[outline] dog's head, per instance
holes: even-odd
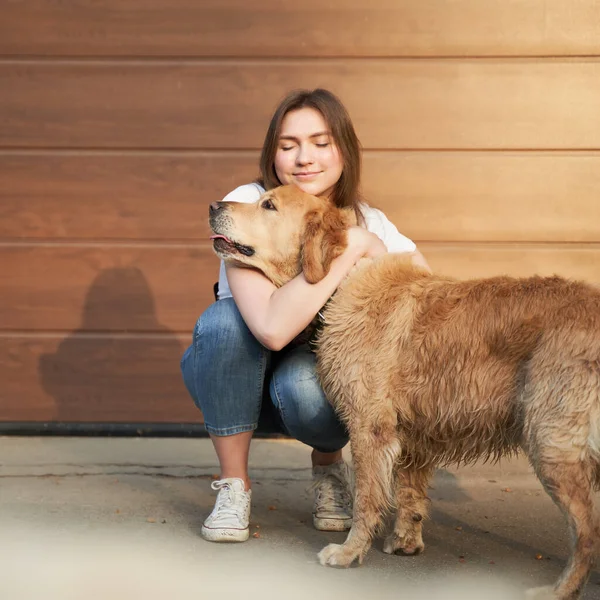
[[[321,280],[328,272],[331,262],[344,251],[346,244],[346,229],[357,222],[353,209],[338,209],[328,199],[309,195],[295,186],[289,185],[279,187],[264,193],[256,203],[216,202],[210,205],[209,224],[214,234],[211,238],[216,254],[227,262],[257,269],[279,287],[303,271],[308,282],[314,283]]]

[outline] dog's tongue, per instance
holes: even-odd
[[[231,244],[233,243],[230,239],[223,235],[219,234],[211,236],[210,235],[210,240],[221,239],[222,239]]]

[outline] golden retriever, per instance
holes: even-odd
[[[353,525],[344,544],[330,544],[318,554],[321,564],[347,566],[364,558],[387,507],[397,506],[394,527],[384,542],[384,552],[413,554],[423,550],[422,527],[428,508],[427,489],[435,467],[503,457],[523,449],[543,486],[567,518],[573,545],[570,561],[555,586],[528,591],[529,598],[575,599],[580,596],[593,564],[599,528],[593,509],[593,492],[600,480],[600,289],[558,277],[492,278],[461,281],[429,273],[412,265],[409,255],[389,254],[374,260],[361,260],[324,308],[324,324],[316,342],[318,372],[324,391],[349,430],[356,482]],[[332,260],[344,250],[346,228],[355,222],[354,213],[288,185],[265,193],[256,204],[214,203],[209,210],[215,252],[225,260],[260,270],[279,287],[302,271],[311,283],[324,277]]]

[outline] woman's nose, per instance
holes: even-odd
[[[296,160],[297,163],[302,165],[306,164],[310,164],[315,161],[310,146],[300,145]]]

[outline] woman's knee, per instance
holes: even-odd
[[[239,365],[240,361],[245,359],[250,361],[261,360],[267,351],[252,334],[243,319],[233,299],[227,298],[216,302],[209,306],[206,310],[198,319],[193,332],[192,352],[195,368],[209,369],[214,372],[228,365]]]
[[[185,352],[181,362],[181,368],[185,384],[196,405],[204,412],[212,402],[225,403],[227,398],[247,397],[260,399],[264,382],[264,374],[269,357],[268,352],[254,337],[243,320],[233,299],[224,299],[211,304],[199,318],[194,329],[192,345]]]
[[[229,342],[235,343],[249,337],[253,337],[242,317],[233,299],[227,298],[213,303],[202,313],[198,319],[194,328],[193,337],[194,343],[201,341],[202,338],[206,338],[213,348],[218,349],[221,344]]]

